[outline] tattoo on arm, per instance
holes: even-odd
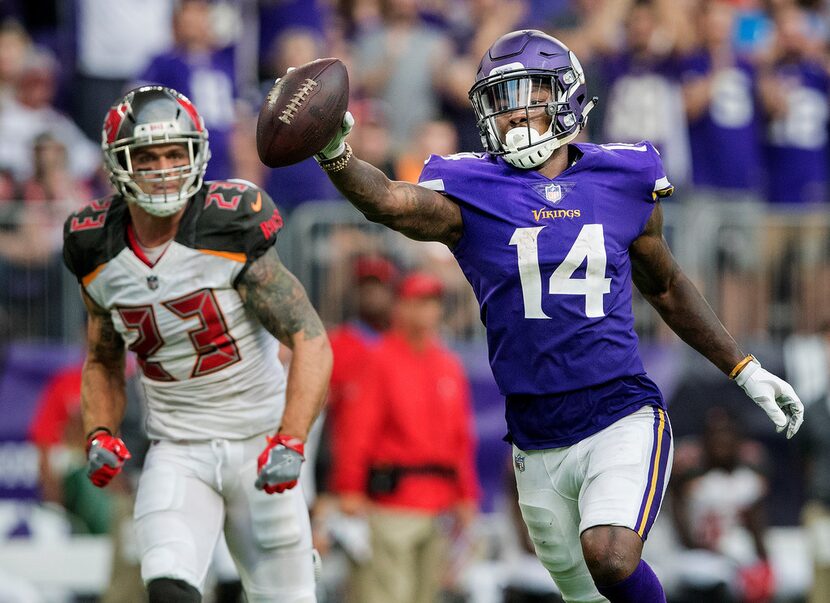
[[[287,346],[293,347],[293,338],[301,333],[306,340],[315,338],[325,333],[323,325],[306,294],[302,284],[282,264],[275,249],[271,249],[251,264],[236,287],[247,310],[255,316],[269,332]]]
[[[125,345],[121,335],[117,332],[109,312],[92,300],[86,292],[82,290],[82,296],[89,315],[87,332],[88,346],[88,355],[90,360],[112,368],[118,368],[123,365],[125,354]]]
[[[460,209],[452,200],[433,190],[407,182],[392,181],[376,168],[354,156],[346,169],[328,175],[334,184],[349,201],[371,221],[381,223],[415,240],[439,241],[453,248],[462,235],[462,219]]]

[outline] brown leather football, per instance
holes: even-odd
[[[259,112],[256,135],[257,149],[260,160],[268,167],[282,167],[302,161],[323,149],[338,132],[348,105],[349,87],[347,69],[338,58],[325,58],[316,60],[296,68],[277,81],[267,95]]]

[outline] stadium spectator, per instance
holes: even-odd
[[[775,590],[774,576],[765,544],[766,530],[764,506],[768,484],[763,471],[763,450],[759,444],[745,439],[736,420],[720,407],[713,407],[707,412],[701,441],[680,442],[677,447],[677,463],[674,469],[672,510],[678,535],[689,553],[682,553],[675,562],[679,573],[681,600],[689,602],[706,601],[767,603],[772,600]],[[741,542],[751,541],[751,548],[742,547]]]
[[[62,225],[68,213],[81,207],[89,198],[89,190],[84,183],[76,180],[69,172],[66,148],[51,133],[45,132],[37,137],[30,153],[33,157],[34,173],[27,181],[12,187],[17,203],[11,204],[6,218],[12,223],[9,227],[0,229],[0,277],[6,282],[0,302],[8,322],[8,332],[16,337],[60,337],[63,332],[63,314],[55,310],[64,302],[62,288],[56,286],[56,276],[62,272],[59,254],[62,237]]]
[[[761,176],[759,117],[756,108],[756,69],[747,58],[737,55],[733,48],[734,8],[727,0],[706,0],[698,14],[699,47],[682,61],[681,70],[686,114],[689,121],[689,137],[692,154],[692,184],[700,188],[720,189],[723,194],[721,201],[729,203],[736,201],[735,196],[758,195]]]
[[[237,81],[234,47],[230,46],[222,48],[217,46],[212,15],[212,4],[210,0],[181,0],[176,6],[173,17],[174,48],[153,57],[138,78],[139,83],[157,84],[174,88],[192,100],[199,107],[210,133],[211,158],[205,178],[209,180],[228,179],[233,172],[233,159],[231,155],[231,137],[236,119]]]
[[[151,603],[201,601],[207,569],[220,532],[225,532],[249,601],[314,601],[315,570],[307,508],[298,482],[306,437],[322,403],[331,371],[331,352],[326,334],[300,283],[284,268],[273,246],[284,222],[265,192],[243,181],[203,181],[210,154],[204,121],[188,99],[174,90],[156,85],[135,89],[114,104],[104,121],[104,164],[119,193],[71,215],[65,223],[64,261],[81,285],[81,294],[89,314],[87,356],[82,375],[82,413],[87,442],[87,474],[94,485],[104,488],[132,456],[118,434],[125,409],[124,373],[125,343],[138,356],[147,403],[147,433],[152,442],[139,482],[135,506],[135,522],[142,572]],[[287,376],[277,357],[281,343],[294,351]]]
[[[91,180],[99,166],[99,147],[90,141],[70,118],[57,110],[53,105],[56,88],[57,64],[53,56],[43,49],[28,54],[20,72],[14,98],[0,106],[0,167],[10,170],[18,182],[23,182],[32,176],[34,169],[32,150],[36,137],[48,132],[67,149],[71,149],[67,156],[69,170],[73,178],[80,180]]]
[[[763,223],[763,170],[761,152],[761,117],[758,110],[757,75],[754,64],[747,58],[736,53],[733,47],[733,34],[736,8],[724,0],[706,0],[697,15],[699,47],[681,60],[681,76],[691,148],[693,189],[686,199],[683,230],[677,235],[677,245],[689,274],[709,291],[718,291],[721,297],[720,313],[725,325],[736,335],[754,335],[761,329],[766,310],[763,304],[750,301],[759,299],[759,273],[762,255],[758,233]],[[708,267],[718,265],[720,280]]]
[[[434,277],[418,272],[407,275],[400,284],[391,330],[382,337],[364,363],[354,390],[343,402],[336,426],[339,436],[334,443],[334,490],[340,497],[340,508],[347,514],[368,516],[372,550],[371,559],[357,569],[352,600],[362,603],[433,603],[440,590],[449,552],[444,514],[453,513],[459,531],[467,530],[476,515],[478,488],[475,467],[475,440],[469,386],[460,362],[437,338],[442,312],[442,283]]]
[[[339,424],[337,417],[344,401],[350,396],[364,364],[383,334],[390,326],[397,272],[395,265],[387,257],[366,255],[355,259],[352,284],[347,290],[352,292],[355,304],[353,318],[330,331],[329,336],[331,342],[334,358],[327,410],[334,426]],[[341,430],[335,428],[332,435],[336,436]]]
[[[622,47],[601,49],[596,61],[601,70],[597,75],[607,90],[604,97],[603,139],[615,142],[634,143],[644,139],[651,141],[662,154],[664,164],[675,182],[686,182],[689,175],[689,158],[688,137],[678,76],[677,54],[685,48],[691,36],[687,30],[690,26],[690,16],[683,13],[684,5],[667,0],[627,2],[630,8],[625,17],[625,42]]]
[[[7,18],[0,23],[0,110],[6,102],[14,97],[16,85],[24,64],[27,55],[31,50],[31,41],[29,35],[19,22],[11,18]]]
[[[341,437],[349,438],[339,426],[342,422],[341,413],[346,400],[353,395],[364,366],[382,335],[390,327],[397,271],[392,261],[380,255],[366,255],[355,258],[352,264],[351,277],[345,285],[343,294],[348,320],[330,330],[329,334],[334,360],[315,474],[319,492],[312,513],[312,523],[315,546],[322,555],[326,556],[332,543],[330,519],[336,516],[336,500],[329,494],[332,483],[332,450],[340,447],[334,442]]]
[[[97,140],[101,129],[100,116],[105,113],[113,98],[123,95],[126,86],[136,78],[152,57],[170,47],[172,43],[172,16],[175,0],[144,0],[140,3],[129,0],[78,0],[71,5],[76,45],[76,67],[72,85],[73,117],[88,137]]]
[[[356,90],[362,95],[380,99],[395,111],[395,119],[388,122],[393,150],[397,152],[404,148],[419,125],[438,116],[439,104],[438,93],[446,65],[450,64],[451,48],[446,35],[420,21],[415,0],[379,0],[383,22],[379,28],[358,35],[354,42],[354,57],[355,69],[351,72]]]
[[[830,197],[828,193],[828,126],[830,122],[830,79],[824,59],[820,52],[820,41],[810,37],[807,16],[803,9],[795,5],[784,5],[774,13],[775,30],[773,43],[768,53],[764,55],[761,70],[760,89],[762,105],[768,120],[767,129],[765,167],[767,178],[766,197],[772,203],[806,204],[827,202]]]

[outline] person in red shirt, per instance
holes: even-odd
[[[327,493],[331,488],[331,451],[340,432],[333,427],[338,423],[338,412],[341,407],[341,401],[353,391],[356,378],[360,373],[370,351],[390,325],[392,307],[395,300],[395,283],[398,277],[398,269],[390,260],[378,255],[365,255],[356,258],[352,265],[352,291],[354,295],[354,318],[343,323],[328,332],[333,354],[333,367],[324,418],[323,430],[315,461],[315,479],[318,487],[312,510],[312,533],[315,548],[324,556],[329,552],[332,542],[331,521],[337,510],[337,501]]]
[[[454,514],[459,529],[464,530],[476,515],[479,487],[475,467],[475,440],[469,383],[459,359],[442,344],[437,333],[442,319],[442,282],[424,273],[412,273],[401,282],[391,329],[383,335],[364,363],[353,392],[343,400],[335,427],[339,435],[334,448],[334,489],[339,495],[343,513],[368,517],[372,549],[371,559],[359,568],[352,595],[360,603],[432,603],[439,592],[448,557],[448,535],[443,516]]]
[[[378,256],[364,256],[356,259],[353,270],[356,296],[356,317],[330,331],[329,337],[334,355],[334,362],[330,384],[327,411],[330,416],[336,413],[340,402],[346,395],[369,351],[389,327],[391,319],[391,311],[394,300],[394,284],[398,274],[394,264],[385,258]]]

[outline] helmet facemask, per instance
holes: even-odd
[[[571,141],[579,134],[594,103],[593,99],[585,104],[585,77],[574,54],[569,52],[571,65],[557,69],[526,69],[520,64],[505,65],[489,76],[477,82],[470,92],[470,97],[478,119],[477,123],[486,149],[491,153],[503,156],[506,161],[515,167],[526,169],[538,167],[548,160],[555,150]],[[507,128],[506,123],[516,122],[516,127]],[[541,113],[548,119],[539,119]],[[574,107],[581,109],[578,115]]]

